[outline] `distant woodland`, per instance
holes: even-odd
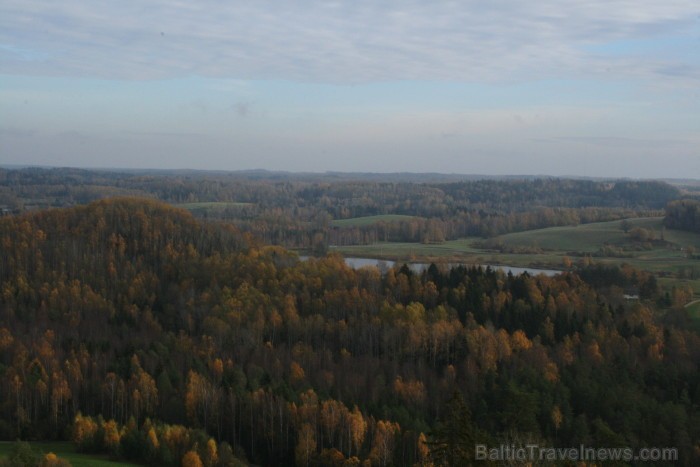
[[[491,237],[506,233],[543,228],[648,216],[663,216],[667,204],[686,195],[700,197],[700,192],[686,190],[658,181],[605,181],[544,178],[462,179],[457,176],[424,175],[424,182],[417,175],[327,174],[281,174],[270,172],[131,172],[28,168],[17,170],[0,169],[0,207],[7,213],[18,213],[30,210],[78,205],[109,197],[120,196],[148,197],[188,208],[197,218],[224,220],[235,224],[239,230],[252,233],[265,243],[323,255],[330,246],[370,244],[379,241],[435,243],[470,236]],[[366,225],[339,225],[338,221],[367,216],[383,216],[400,215],[400,219],[380,218]]]
[[[666,208],[664,222],[667,227],[698,233],[700,233],[700,200],[684,199],[670,202]]]
[[[658,213],[680,195],[677,188],[660,182],[603,182],[563,180],[501,180],[419,184],[388,181],[229,180],[181,175],[158,176],[31,169],[1,172],[2,202],[17,213],[0,218],[0,439],[71,439],[80,449],[153,465],[470,465],[476,444],[536,443],[542,446],[678,447],[681,466],[700,464],[700,336],[693,330],[685,307],[693,292],[680,286],[664,292],[649,273],[628,267],[585,264],[554,277],[506,274],[488,268],[432,266],[419,274],[401,265],[382,273],[375,268],[351,269],[335,254],[303,261],[279,245],[321,247],[335,236],[364,242],[369,235],[404,236],[436,235],[446,238],[623,217],[631,212]],[[373,214],[401,214],[419,217],[413,233],[411,224],[336,233],[330,220]],[[206,219],[166,203],[239,202]],[[28,202],[66,205],[93,201],[83,206],[31,210]],[[689,205],[671,205],[671,218],[686,219]],[[628,289],[639,291],[636,300],[625,297]],[[126,194],[140,197],[101,198]]]

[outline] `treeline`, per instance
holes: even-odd
[[[454,181],[439,182],[432,176],[427,183],[409,182],[388,176],[383,180],[377,176],[354,179],[329,175],[282,175],[252,173],[134,172],[93,171],[74,169],[24,169],[20,170],[0,170],[0,204],[15,212],[42,207],[72,206],[115,195],[148,196],[173,204],[206,203],[189,207],[198,217],[231,221],[240,229],[252,233],[267,243],[323,253],[329,245],[367,244],[380,240],[410,242],[436,242],[468,236],[490,237],[506,233],[538,228],[622,219],[626,217],[660,215],[667,202],[679,198],[679,191],[667,183],[651,181],[618,181],[610,182],[551,178]],[[367,216],[378,216],[388,214],[412,216],[414,220],[401,222],[380,222],[360,227],[336,227],[331,221]],[[213,207],[206,205],[210,202],[230,203]]]
[[[689,199],[685,199],[670,202],[666,207],[665,214],[664,225],[669,228],[689,231],[691,232],[700,233],[700,201]]]
[[[0,168],[0,203],[20,208],[28,200],[42,200],[60,205],[80,204],[116,194],[129,195],[148,195],[170,203],[185,203],[223,201],[253,203],[266,208],[292,206],[296,208],[314,207],[321,208],[334,219],[338,219],[385,214],[405,214],[429,218],[453,215],[462,210],[483,210],[487,212],[522,212],[540,208],[580,208],[589,207],[652,210],[663,209],[669,201],[680,198],[678,189],[664,182],[654,181],[598,181],[555,178],[490,179],[455,182],[439,182],[430,177],[428,182],[403,181],[387,176],[384,181],[375,177],[349,179],[320,175],[291,174],[271,176],[253,175],[242,172],[135,171],[129,172],[59,168],[53,169],[28,168],[12,170]]]
[[[610,221],[650,214],[647,212],[640,212],[624,209],[590,208],[539,208],[524,212],[487,213],[483,211],[467,212],[445,219],[416,217],[409,220],[393,221],[389,222],[380,220],[373,224],[355,227],[330,227],[328,234],[328,244],[335,245],[371,244],[378,241],[401,242],[437,243],[448,240],[472,236],[493,237],[507,233],[559,226],[566,226],[597,222]]]
[[[683,466],[700,462],[700,341],[683,306],[692,291],[678,288],[663,293],[649,274],[634,269],[598,266],[552,277],[515,276],[473,266],[444,269],[433,266],[419,274],[401,266],[381,275],[376,268],[350,269],[337,255],[302,262],[282,248],[265,246],[227,224],[197,222],[189,213],[146,199],[121,199],[0,219],[0,438],[44,439],[72,436],[80,446],[157,465],[179,465],[190,451],[203,462],[216,449],[219,466],[222,458],[265,465],[385,465],[470,464],[474,443],[533,442],[554,446],[678,446]],[[624,298],[631,287],[643,294],[640,302]],[[175,432],[188,441],[173,441]]]
[[[245,461],[236,457],[229,443],[225,442],[218,443],[200,429],[187,428],[181,425],[171,425],[146,419],[140,427],[132,416],[125,425],[112,420],[105,420],[102,416],[92,417],[77,413],[71,431],[71,440],[79,451],[87,453],[109,453],[114,459],[126,459],[151,465],[166,466],[174,465],[186,467],[245,466]]]

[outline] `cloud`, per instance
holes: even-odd
[[[244,118],[250,115],[253,103],[249,101],[237,101],[229,107],[240,117]]]
[[[698,8],[696,0],[591,0],[569,1],[553,0],[435,1],[415,0],[393,1],[357,0],[351,2],[305,1],[296,2],[199,0],[105,1],[64,0],[60,2],[29,0],[4,0],[0,6],[0,52],[0,67],[5,73],[80,76],[120,79],[144,80],[194,75],[238,79],[275,79],[353,84],[378,81],[419,80],[495,82],[532,79],[605,75],[612,70],[620,76],[688,76],[696,82],[700,65],[690,58],[614,57],[591,53],[586,47],[613,41],[672,35],[698,35]]]
[[[12,127],[0,127],[0,137],[26,138],[30,138],[36,136],[36,131],[32,129]]]
[[[603,136],[599,137],[560,137],[555,139],[559,141],[578,143],[608,148],[623,148],[650,149],[679,148],[690,147],[693,143],[687,140],[673,139],[651,139]]]
[[[207,136],[203,133],[193,132],[178,132],[156,131],[136,131],[130,130],[128,131],[124,131],[121,133],[127,136],[138,137],[152,138],[171,139],[190,139],[203,138]]]

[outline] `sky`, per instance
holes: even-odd
[[[237,170],[260,169],[293,171],[420,172],[700,179],[700,4],[695,0],[419,0],[287,1],[192,0],[1,0],[0,5],[0,164],[113,168],[152,168]]]

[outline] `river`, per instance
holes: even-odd
[[[495,270],[500,270],[507,274],[509,272],[514,275],[518,275],[526,272],[531,275],[536,275],[543,274],[547,276],[553,276],[562,272],[557,270],[533,268],[525,268],[506,265],[500,265],[478,264],[484,268],[489,267]],[[395,266],[396,262],[389,260],[383,260],[370,258],[354,257],[345,257],[344,259],[346,264],[355,269],[367,266],[373,266],[379,268],[381,272]],[[416,263],[406,263],[414,272],[421,272],[430,266],[430,263],[414,262]],[[449,263],[448,266],[453,267],[461,265],[468,266],[474,266],[474,264],[453,263]],[[306,260],[309,256],[300,256],[300,260]]]

